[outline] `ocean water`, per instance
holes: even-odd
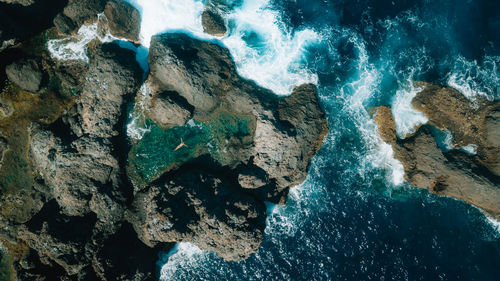
[[[500,228],[498,223],[468,204],[450,198],[438,197],[404,183],[402,166],[393,156],[392,148],[381,141],[369,112],[371,107],[392,104],[399,136],[411,133],[415,125],[427,122],[426,118],[411,108],[410,100],[420,90],[412,85],[414,81],[426,81],[454,87],[473,102],[479,96],[500,100],[500,2],[488,0],[228,0],[224,15],[230,33],[224,37],[218,38],[203,34],[200,18],[204,3],[200,0],[128,0],[142,12],[141,39],[142,48],[138,52],[138,59],[144,66],[151,35],[164,32],[183,32],[200,39],[214,41],[227,47],[235,60],[239,74],[280,95],[288,95],[293,87],[305,82],[315,83],[318,87],[321,104],[327,114],[330,132],[312,164],[306,182],[292,189],[285,207],[269,204],[264,241],[256,253],[243,262],[226,262],[214,253],[203,251],[188,243],[179,243],[170,253],[159,253],[158,268],[160,280],[500,280]],[[133,113],[127,131],[131,138],[139,138],[149,129],[136,122],[140,113]],[[442,147],[450,148],[453,140],[443,131]],[[466,151],[473,153],[473,147],[465,147]]]

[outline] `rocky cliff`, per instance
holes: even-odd
[[[394,152],[394,157],[403,164],[405,172],[405,179],[413,186],[424,188],[437,195],[448,196],[462,200],[478,207],[496,219],[500,219],[500,177],[498,170],[500,160],[499,117],[500,103],[480,98],[474,103],[468,100],[456,90],[428,83],[418,82],[415,86],[423,88],[412,101],[412,106],[426,115],[429,120],[428,124],[421,126],[415,134],[404,139],[399,139],[395,132],[395,123],[390,107],[384,106],[377,108],[374,119],[379,126],[379,133],[383,140],[392,145]],[[450,134],[446,139],[442,134]]]
[[[238,75],[228,50],[216,44],[199,41],[182,34],[164,34],[152,38],[149,59],[150,73],[144,73],[136,60],[136,53],[113,42],[103,43],[96,39],[87,45],[88,61],[54,59],[45,47],[47,40],[70,36],[83,24],[92,24],[99,18],[112,35],[134,42],[138,40],[140,15],[133,7],[120,1],[70,1],[52,15],[55,27],[33,37],[31,31],[15,37],[19,43],[0,52],[4,81],[1,85],[0,109],[0,278],[25,280],[155,280],[155,263],[159,250],[168,250],[178,241],[190,242],[203,249],[213,251],[228,260],[243,260],[256,251],[262,241],[266,217],[265,200],[283,204],[289,189],[305,180],[308,166],[328,130],[325,117],[320,107],[314,85],[301,85],[289,97],[281,98]],[[143,133],[140,138],[130,138],[126,134],[131,112],[140,117]],[[39,0],[25,9],[44,1]]]

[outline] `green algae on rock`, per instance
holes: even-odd
[[[205,154],[209,154],[223,166],[234,164],[234,156],[228,155],[236,148],[247,146],[252,142],[255,129],[255,119],[250,116],[239,116],[224,110],[218,110],[202,121],[191,120],[183,126],[178,126],[167,129],[163,129],[151,120],[146,120],[145,125],[149,130],[137,144],[133,145],[129,155],[129,174],[135,184],[144,185],[156,179],[162,174],[176,168],[189,161]],[[177,149],[181,141],[186,144]]]

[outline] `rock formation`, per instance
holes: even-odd
[[[128,3],[123,1],[118,1],[110,1],[106,4],[105,8],[104,13],[109,22],[109,30],[112,35],[119,38],[124,38],[131,41],[138,42],[139,38],[141,18],[138,10]]]
[[[15,62],[7,66],[5,70],[7,76],[9,80],[16,84],[22,89],[26,91],[33,92],[38,92],[42,82],[43,75],[39,68],[36,61],[30,60],[24,60]]]
[[[36,1],[34,0],[0,0],[0,2],[3,2],[11,4],[19,4],[24,6],[28,6],[31,5]]]
[[[305,180],[308,166],[327,131],[325,116],[320,107],[314,85],[303,85],[296,88],[290,97],[281,98],[238,76],[229,52],[221,46],[196,40],[181,34],[167,34],[153,37],[149,60],[151,70],[145,82],[134,52],[114,43],[102,43],[96,39],[88,44],[88,61],[58,61],[45,51],[46,40],[73,33],[83,24],[95,23],[98,13],[104,13],[109,29],[113,35],[137,42],[139,31],[139,13],[131,6],[118,1],[70,0],[54,20],[55,28],[0,53],[7,80],[0,89],[0,276],[21,280],[150,280],[155,278],[155,264],[159,250],[168,250],[178,241],[191,242],[203,249],[214,251],[226,260],[243,260],[257,250],[263,238],[266,214],[265,201],[284,202],[289,189]],[[142,139],[130,139],[125,135],[131,107],[145,127]]]
[[[217,10],[208,8],[203,11],[202,16],[202,23],[204,30],[205,33],[220,37],[225,35],[227,31],[224,20]]]
[[[498,114],[500,103],[479,99],[477,104],[472,103],[455,90],[426,83],[417,83],[423,90],[412,100],[412,105],[418,110],[423,112],[429,119],[429,123],[420,127],[414,135],[404,139],[399,139],[395,132],[395,124],[390,108],[386,106],[378,107],[374,118],[379,126],[379,134],[384,141],[392,145],[396,158],[403,164],[405,171],[405,178],[411,185],[422,188],[427,188],[430,192],[463,200],[480,208],[496,219],[500,218],[500,178],[497,171],[499,160],[498,126],[500,125]],[[437,136],[438,130],[448,130],[452,133],[454,149],[444,151],[440,148]],[[473,155],[464,152],[459,148],[471,144],[477,145],[477,154]]]

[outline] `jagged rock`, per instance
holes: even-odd
[[[113,155],[113,148],[111,139],[117,135],[116,127],[125,112],[127,96],[137,91],[142,77],[133,52],[119,48],[113,44],[104,44],[93,57],[83,85],[83,90],[74,107],[65,118],[77,139],[68,144],[64,144],[62,140],[49,131],[39,130],[36,126],[32,129],[31,146],[32,159],[37,171],[51,189],[54,196],[65,214],[73,216],[82,215],[92,210],[104,221],[109,221],[111,217],[116,220],[123,208],[104,194],[98,194],[104,188],[111,190],[118,190],[121,184],[120,167],[118,161]]]
[[[417,86],[424,87],[424,90],[418,93],[412,101],[412,105],[418,110],[423,112],[428,118],[430,124],[442,129],[448,129],[452,134],[454,143],[458,148],[472,144],[477,146],[477,157],[480,162],[493,173],[497,176],[500,176],[500,141],[498,141],[498,129],[500,126],[500,120],[498,117],[500,114],[500,102],[491,102],[479,97],[476,103],[471,102],[457,91],[453,89],[426,83],[417,83]]]
[[[7,140],[2,137],[0,137],[0,168],[1,168],[4,156],[5,151],[8,149],[8,145]]]
[[[143,280],[153,280],[155,276],[155,268],[157,260],[158,249],[149,247],[141,242],[137,237],[136,233],[130,224],[124,223],[118,231],[103,242],[103,247],[97,250],[93,265],[100,277],[104,280],[121,280],[125,281],[132,280],[136,281]],[[133,254],[130,252],[133,248]]]
[[[54,20],[54,24],[59,32],[63,34],[70,34],[76,31],[80,26],[84,24],[88,24],[97,20],[97,15],[103,12],[107,0],[69,0],[67,4],[62,12],[58,14]]]
[[[36,1],[34,0],[0,0],[0,2],[2,2],[12,4],[19,4],[24,6],[28,6],[33,4]]]
[[[124,1],[113,0],[108,2],[105,7],[104,13],[108,20],[108,24],[110,33],[114,36],[127,39],[135,42],[139,41],[140,25],[141,21],[141,17],[139,11],[134,7],[130,4]]]
[[[43,74],[40,70],[39,66],[37,62],[33,60],[22,60],[11,64],[6,67],[6,72],[8,79],[14,83],[22,89],[31,92],[37,92],[40,88],[42,82]]]
[[[33,4],[37,0],[0,0],[0,2],[2,2],[12,4],[19,4],[23,6],[28,6]]]
[[[274,197],[284,190],[300,183],[305,179],[308,163],[321,144],[324,136],[327,132],[326,120],[316,97],[316,88],[312,85],[304,85],[296,88],[289,97],[281,99],[269,91],[261,88],[237,75],[235,67],[228,50],[215,44],[199,41],[182,34],[165,34],[153,37],[150,49],[150,74],[148,81],[154,91],[153,96],[166,91],[174,92],[194,109],[192,118],[210,131],[208,139],[203,141],[213,142],[219,148],[216,152],[200,140],[190,145],[195,146],[192,156],[187,159],[210,153],[222,166],[234,167],[250,163],[267,172],[267,183],[274,183]],[[158,177],[161,173],[178,167],[183,163],[165,163],[166,167],[159,172],[153,179]],[[172,152],[179,143],[176,139],[170,146]],[[228,125],[239,123],[237,130]],[[133,174],[136,167],[129,169]],[[190,141],[186,136],[183,141]],[[131,154],[137,153],[133,148]],[[224,117],[224,122],[218,120]]]
[[[437,143],[432,133],[432,125],[425,125],[419,128],[413,136],[405,139],[397,138],[394,119],[392,115],[390,107],[383,106],[377,108],[374,119],[379,127],[379,134],[384,141],[392,145],[394,152],[394,157],[402,163],[405,171],[405,179],[413,186],[429,189],[430,192],[463,200],[480,208],[493,217],[498,219],[500,215],[500,188],[498,184],[500,178],[484,167],[480,157],[470,155],[458,150],[452,150],[448,152],[443,152]],[[455,104],[455,108],[450,108],[449,101],[456,101],[453,96],[446,96],[446,94],[454,95],[454,90],[439,87],[433,85],[423,91],[423,96],[416,95],[413,104],[421,104],[416,108],[424,108],[426,113],[433,109],[438,111],[429,115],[430,122],[435,125],[448,124],[445,128],[449,130],[455,135],[462,138],[473,137],[464,132],[476,124],[473,118],[482,118],[477,116],[461,120],[460,128],[450,126],[452,119],[459,124],[458,119],[452,118],[460,115],[453,113],[459,111],[461,104]],[[431,99],[436,99],[436,103],[432,102],[432,109],[430,102],[420,103],[427,96]],[[474,137],[475,142],[483,137],[479,135]],[[436,104],[441,104],[443,108],[435,108]],[[444,113],[446,107],[448,112]]]
[[[314,85],[304,85],[297,87],[289,97],[279,98],[272,93],[238,76],[233,62],[228,51],[218,45],[196,40],[181,34],[164,34],[152,38],[149,63],[151,71],[146,84],[150,91],[141,92],[137,101],[144,108],[147,117],[154,120],[151,112],[158,112],[158,98],[168,92],[168,97],[174,97],[167,103],[170,109],[174,103],[183,108],[191,107],[192,119],[184,125],[184,117],[178,126],[164,128],[161,123],[148,122],[149,130],[141,140],[135,141],[129,155],[128,173],[137,189],[132,211],[126,215],[143,242],[152,246],[159,242],[191,242],[203,249],[214,251],[227,260],[243,260],[257,249],[262,240],[265,217],[265,200],[283,203],[288,189],[304,181],[311,158],[319,148],[327,131],[326,119],[319,105]],[[160,110],[171,118],[176,116],[178,111]]]
[[[129,219],[133,224],[139,236],[146,244],[153,245],[158,242],[174,242],[181,241],[194,243],[203,249],[214,251],[227,260],[241,260],[246,258],[251,254],[256,251],[262,240],[263,231],[265,226],[265,205],[238,191],[237,184],[231,182],[229,178],[219,176],[203,167],[193,166],[178,173],[164,180],[161,185],[154,185],[148,191],[137,196],[134,202],[134,211],[129,214]]]
[[[123,49],[115,44],[111,43],[102,45],[93,56],[93,60],[89,63],[89,69],[86,76],[85,76],[82,93],[75,107],[77,114],[67,119],[76,136],[87,135],[91,137],[108,138],[118,135],[116,125],[124,109],[126,99],[136,92],[142,80],[142,72],[135,58],[135,53],[129,50]]]
[[[148,111],[148,115],[151,119],[160,125],[164,127],[183,126],[190,119],[192,114],[192,110],[189,105],[186,105],[181,102],[175,102],[174,100],[176,97],[176,93],[168,92],[164,92],[154,97],[151,103],[151,105]]]
[[[220,14],[215,10],[211,9],[205,9],[202,14],[202,25],[205,33],[220,37],[226,35],[227,31],[224,20]]]
[[[8,117],[12,115],[13,111],[11,104],[3,99],[4,98],[0,97],[0,120],[4,118]]]

